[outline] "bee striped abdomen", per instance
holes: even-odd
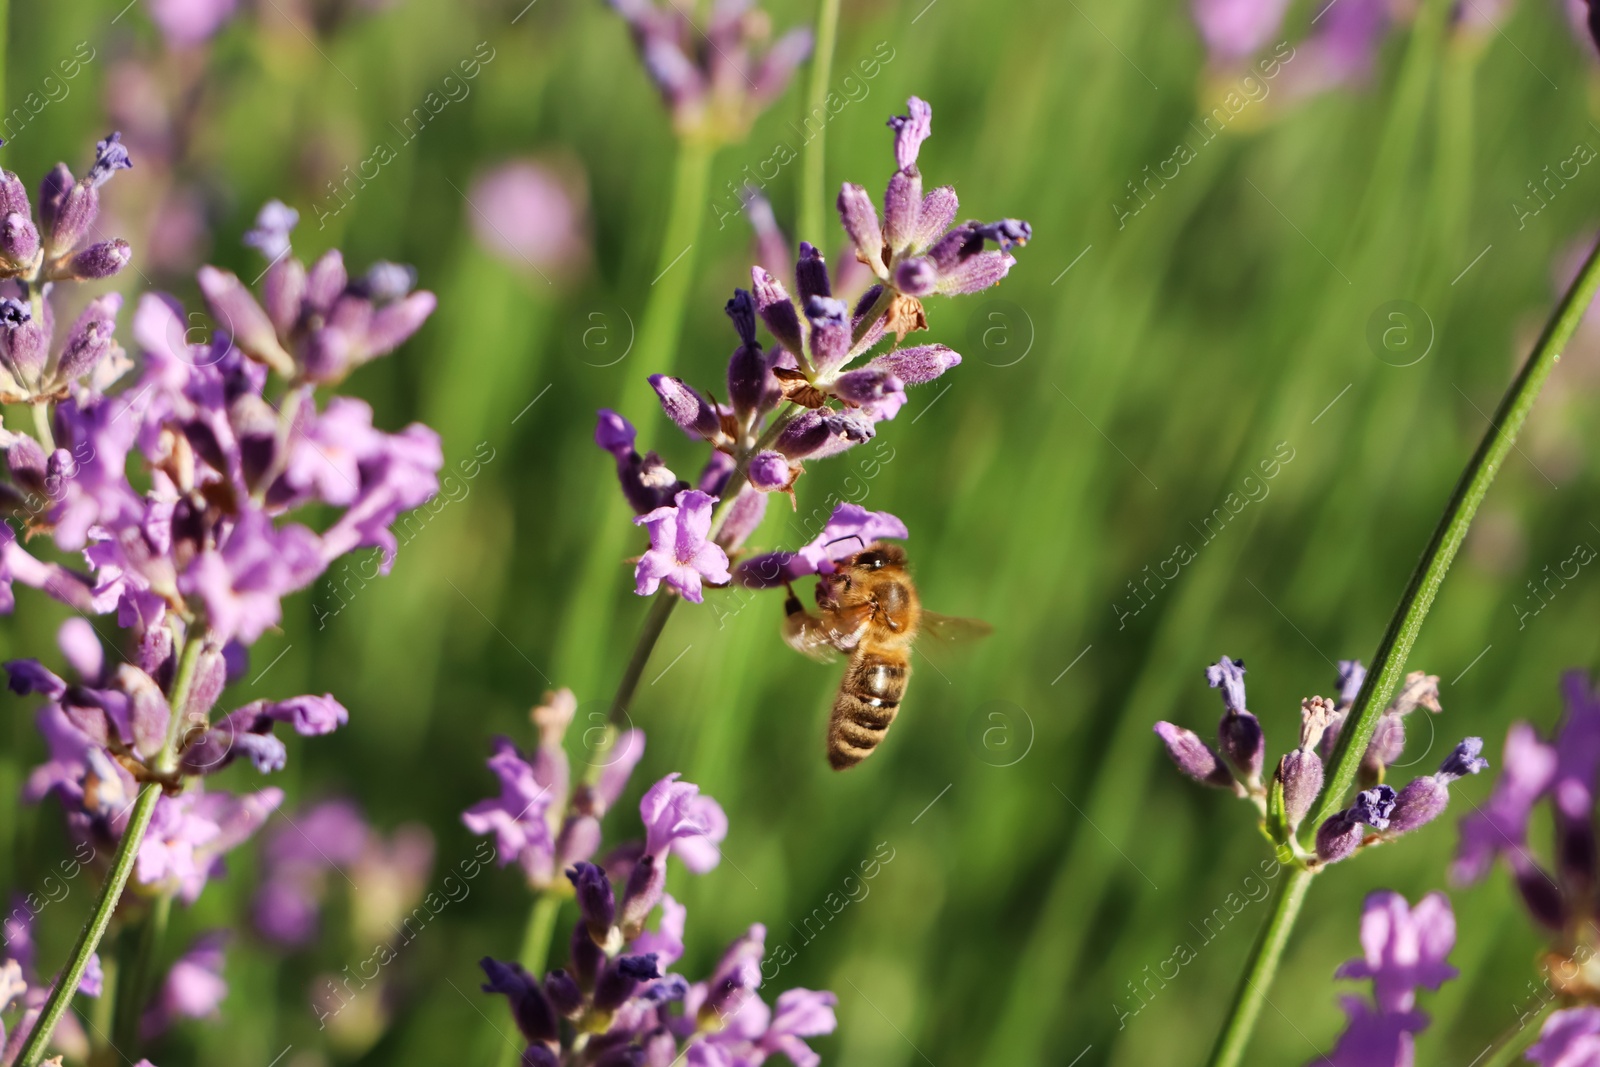
[[[836,770],[846,769],[865,759],[882,740],[896,716],[911,671],[907,659],[860,651],[848,668],[832,710],[828,739],[829,764]]]

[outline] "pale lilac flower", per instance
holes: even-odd
[[[676,495],[676,506],[660,508],[636,517],[634,523],[648,527],[652,546],[636,566],[636,592],[640,595],[652,595],[663,581],[690,602],[702,603],[702,580],[721,586],[731,581],[726,552],[714,542],[707,539],[711,524],[714,499],[697,490],[683,490]]]
[[[181,591],[198,597],[204,604],[212,631],[224,640],[237,637],[250,644],[281,619],[281,598],[310,584],[326,567],[317,535],[303,525],[289,524],[277,529],[264,513],[250,508],[241,515],[219,548],[204,551],[178,583]]]
[[[1212,59],[1219,64],[1231,64],[1251,57],[1261,50],[1280,29],[1287,6],[1287,0],[1192,0],[1192,13]]]
[[[1364,903],[1361,927],[1362,957],[1343,963],[1334,975],[1341,978],[1372,979],[1375,1002],[1382,1011],[1392,1013],[1410,1011],[1414,1006],[1417,987],[1436,989],[1459,972],[1445,962],[1455,942],[1455,920],[1447,899],[1440,892],[1427,895],[1413,909],[1397,892],[1381,891],[1370,894]]]
[[[1527,1059],[1543,1067],[1593,1067],[1600,1062],[1600,1009],[1591,1005],[1558,1010],[1544,1022],[1538,1039],[1524,1054]]]
[[[469,197],[468,218],[479,244],[513,267],[530,269],[537,273],[566,273],[582,265],[589,255],[585,203],[579,183],[542,162],[524,159],[507,162],[477,176]]]
[[[497,739],[488,765],[500,780],[501,796],[482,801],[467,809],[461,820],[475,834],[495,834],[498,861],[501,867],[517,861],[531,881],[542,882],[550,878],[555,844],[546,811],[561,799],[553,795],[549,785],[538,780],[534,768],[508,738]]]
[[[300,218],[298,211],[275,199],[267,202],[258,212],[254,228],[244,234],[242,240],[244,244],[255,249],[270,262],[276,262],[291,251],[291,235]],[[210,0],[215,5],[218,0]],[[222,0],[224,4],[232,0]]]
[[[1453,877],[1461,882],[1472,882],[1484,877],[1495,858],[1505,852],[1522,852],[1526,845],[1527,826],[1534,804],[1545,795],[1555,779],[1558,759],[1555,749],[1540,740],[1532,726],[1526,723],[1515,723],[1508,731],[1502,761],[1502,771],[1489,798],[1460,822],[1461,843],[1452,870]]]
[[[222,975],[224,964],[224,947],[228,939],[228,932],[219,930],[202,934],[170,968],[153,1002],[141,1021],[141,1037],[151,1040],[163,1033],[174,1023],[185,1018],[201,1019],[215,1016],[228,992],[228,986]]]
[[[698,786],[679,780],[681,774],[674,772],[661,779],[646,792],[640,803],[640,812],[646,828],[645,853],[663,859],[669,852],[677,855],[693,873],[705,873],[717,866],[721,856],[719,844],[726,837],[728,826],[726,815],[714,799],[701,795]]]
[[[164,796],[159,799],[149,827],[139,851],[135,872],[138,882],[172,890],[184,903],[194,903],[209,878],[220,877],[225,871],[223,855],[249,838],[282,802],[283,790],[270,788],[237,797],[224,792],[187,792],[176,797]]]
[[[234,14],[238,0],[147,0],[150,17],[157,25],[170,47],[179,48],[190,47],[203,43],[219,31]]]

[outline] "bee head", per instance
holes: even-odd
[[[904,565],[906,558],[904,550],[897,545],[880,543],[874,543],[871,547],[855,556],[851,565],[865,569],[875,571],[891,565]]]

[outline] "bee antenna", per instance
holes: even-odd
[[[864,551],[866,544],[859,535],[847,535],[828,542],[824,547],[830,547],[834,544],[853,539],[857,541],[861,544]]]

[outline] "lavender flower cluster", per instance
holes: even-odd
[[[437,434],[418,424],[394,434],[377,429],[367,403],[335,396],[319,407],[313,390],[394,349],[419,328],[435,306],[407,268],[381,263],[353,279],[335,250],[308,267],[289,253],[295,213],[275,202],[263,210],[249,241],[270,255],[261,302],[231,273],[204,267],[198,281],[219,329],[197,340],[178,301],[161,293],[142,296],[130,324],[142,358],[132,359],[115,340],[119,295],[95,297],[57,340],[58,283],[108,276],[130,261],[122,240],[94,240],[102,186],[132,160],[112,133],[82,179],[60,164],[41,183],[36,218],[20,179],[0,171],[0,399],[33,407],[36,433],[0,430],[8,477],[0,486],[0,505],[14,525],[0,525],[0,608],[13,610],[15,584],[35,588],[79,612],[57,634],[65,673],[30,658],[4,664],[13,691],[44,698],[35,718],[50,755],[26,781],[25,799],[57,798],[72,836],[109,856],[127,830],[141,788],[161,788],[132,869],[138,899],[164,894],[190,904],[224,868],[223,856],[254,833],[283,800],[276,787],[241,793],[207,787],[205,779],[243,757],[263,774],[284,768],[287,747],[273,732],[280,723],[306,737],[343,726],[349,714],[330,694],[254,700],[214,717],[226,687],[246,672],[249,646],[281,620],[281,598],[306,587],[346,552],[373,546],[392,560],[396,517],[435,495],[442,458]],[[28,1006],[13,1039],[26,1034],[49,988],[13,956],[4,999]],[[289,518],[292,511],[334,513],[321,530]],[[158,997],[150,1027],[183,1010]],[[198,950],[208,960],[221,950],[209,943]]]
[[[1324,786],[1324,768],[1366,675],[1359,661],[1341,661],[1337,703],[1317,695],[1302,701],[1299,745],[1281,758],[1268,785],[1262,781],[1266,737],[1259,719],[1246,708],[1243,661],[1225,656],[1205,670],[1209,686],[1220,689],[1225,710],[1218,727],[1218,749],[1206,745],[1193,731],[1162,720],[1153,727],[1180,771],[1201,784],[1230,790],[1255,805],[1264,831],[1277,847],[1280,861],[1312,869],[1350,857],[1361,847],[1390,841],[1437,818],[1448,804],[1450,782],[1488,767],[1481,738],[1468,737],[1457,745],[1434,773],[1416,778],[1398,792],[1383,781],[1387,767],[1401,755],[1405,741],[1404,719],[1419,706],[1438,714],[1438,677],[1414,671],[1380,717],[1361,764],[1360,781],[1365,787],[1348,807],[1327,818],[1316,830],[1313,849],[1303,846],[1297,833]]]
[[[567,967],[532,976],[519,964],[484,958],[485,992],[506,995],[518,1028],[528,1044],[520,1062],[531,1067],[590,1064],[666,1067],[681,1062],[700,1067],[758,1067],[771,1053],[782,1053],[799,1067],[815,1067],[819,1060],[802,1039],[833,1032],[833,994],[791,988],[770,1007],[759,997],[765,930],[759,924],[729,947],[709,978],[696,984],[667,970],[683,956],[686,908],[665,891],[668,859],[674,856],[692,873],[705,873],[718,866],[729,823],[720,805],[673,772],[647,789],[639,804],[645,839],[612,848],[592,863],[601,846],[601,819],[620,797],[644,751],[645,735],[636,729],[619,734],[587,779],[574,783],[563,742],[577,705],[571,691],[553,693],[532,713],[540,743],[530,757],[505,738],[497,739],[488,765],[500,781],[500,794],[468,808],[462,820],[473,833],[495,835],[500,865],[518,864],[535,890],[571,892],[581,912],[571,936]]]
[[[677,477],[654,452],[638,453],[635,428],[614,411],[601,410],[595,442],[614,457],[623,493],[650,534],[651,546],[636,565],[636,592],[650,596],[663,584],[694,603],[703,600],[702,585],[730,583],[729,552],[737,552],[764,518],[768,494],[792,494],[807,461],[835,456],[875,436],[878,423],[893,419],[906,401],[905,388],[931,381],[962,362],[960,355],[940,343],[897,348],[908,331],[928,329],[923,298],[979,292],[1000,282],[1016,262],[1009,251],[1032,237],[1030,224],[1016,219],[953,224],[959,205],[953,188],[943,186],[924,194],[917,160],[922,143],[931,135],[931,107],[913,96],[906,115],[891,117],[896,169],[890,177],[881,218],[864,188],[846,183],[838,198],[840,217],[861,261],[880,279],[852,307],[834,298],[828,268],[817,248],[802,242],[794,276],[795,296],[761,266],[752,270],[752,290],[737,290],[726,308],[739,339],[726,371],[727,405],[671,376],[649,378],[667,416],[693,439],[713,449],[693,488]],[[896,342],[889,350],[858,364],[892,332]],[[757,339],[758,317],[774,341],[764,349]],[[776,573],[748,584],[778,584]]]

